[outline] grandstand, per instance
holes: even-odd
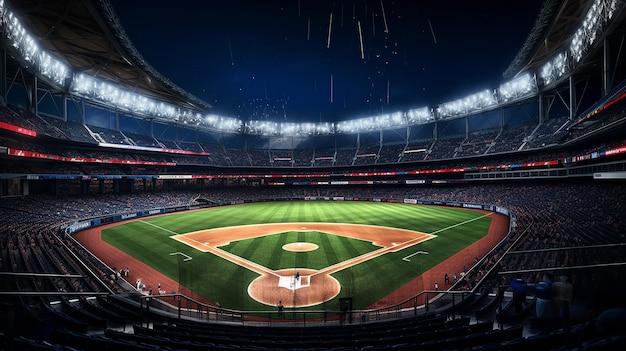
[[[568,1],[546,0],[533,30],[504,76],[508,80],[486,95],[482,93],[429,108],[331,123],[286,124],[249,121],[210,114],[211,106],[179,88],[144,62],[124,34],[108,1],[57,1],[50,3],[0,0],[3,51],[0,130],[0,349],[15,350],[63,349],[72,350],[110,349],[191,350],[199,349],[284,350],[471,349],[610,349],[626,345],[626,329],[607,327],[606,318],[614,318],[611,324],[624,326],[626,270],[626,70],[620,44],[624,37],[624,0]],[[285,317],[275,310],[245,311],[222,306],[168,280],[141,289],[138,272],[157,272],[153,267],[133,267],[127,276],[118,258],[95,255],[86,239],[85,230],[132,219],[246,203],[310,199],[402,203],[484,210],[507,218],[507,232],[479,256],[464,250],[449,286],[436,268],[419,276],[420,291],[412,291],[409,297],[359,308],[343,307],[347,300],[338,301],[339,310],[295,309]],[[574,292],[568,309],[542,320],[536,313],[537,288],[544,273],[568,277]],[[49,14],[57,14],[65,32],[90,33],[94,40],[77,50],[44,36]],[[530,287],[521,310],[515,310],[511,282],[520,274]],[[97,123],[95,116],[114,115],[114,128]],[[103,43],[119,48],[101,56],[96,48]],[[98,75],[92,70],[105,62],[115,68]],[[82,25],[67,18],[87,18],[98,25]],[[114,96],[134,99],[136,106]],[[560,43],[547,49],[543,43]],[[103,94],[117,88],[119,94]],[[50,105],[64,106],[56,112]],[[36,37],[39,50],[32,49]],[[150,75],[152,84],[142,83]]]

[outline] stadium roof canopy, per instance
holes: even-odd
[[[112,8],[111,4],[106,0],[59,0],[49,1],[27,0],[9,0],[10,5],[15,11],[24,25],[37,40],[39,45],[59,60],[64,62],[75,71],[110,81],[125,89],[190,109],[210,110],[211,105],[197,98],[176,85],[153,68],[136,49],[127,36]]]
[[[533,28],[516,56],[502,76],[507,79],[512,77],[521,72],[528,71],[538,71],[542,65],[558,52],[564,50],[570,43],[575,31],[581,24],[587,12],[593,1],[568,0],[546,0]],[[612,23],[620,23],[622,19],[615,19]],[[621,13],[621,18],[625,15]]]
[[[58,60],[68,65],[74,73],[79,73],[114,83],[121,88],[184,108],[201,112],[209,112],[212,108],[210,104],[191,94],[175,84],[152,67],[140,54],[128,37],[108,0],[56,0],[52,1],[30,0],[3,0],[9,4],[25,27],[29,30],[41,47]],[[502,75],[507,79],[525,72],[535,73],[557,53],[567,48],[571,43],[575,32],[581,25],[587,12],[594,2],[577,0],[546,0],[533,28],[513,61]],[[624,13],[620,13],[613,23],[619,26],[623,21]],[[12,74],[10,66],[8,76]]]

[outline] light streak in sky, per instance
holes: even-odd
[[[334,93],[334,85],[333,74],[331,74],[330,77],[330,101],[331,105],[333,103]]]
[[[230,56],[231,62],[231,66],[234,66],[234,61],[232,49],[231,42],[230,38],[228,38],[228,43]]]
[[[430,28],[433,39],[435,44],[437,44],[437,41],[435,35],[430,19],[428,19],[428,23]]]
[[[372,12],[372,33],[374,40],[376,37],[376,31],[375,18],[375,14],[376,13]]]
[[[363,41],[361,24],[360,20],[358,21],[357,22],[359,35],[360,45],[361,55],[361,59],[363,60],[365,59],[364,52],[364,48]]]
[[[383,0],[380,0],[380,1],[382,12],[383,19],[385,28],[384,33],[389,33],[389,31],[386,16],[384,6],[383,4]]]
[[[330,48],[331,39],[332,27],[333,18],[333,14],[331,11],[330,15],[328,31],[327,46],[327,48]]]
[[[389,105],[390,99],[390,82],[388,78],[387,83],[387,87],[386,100],[386,104]]]
[[[343,28],[344,22],[344,3],[342,0],[341,7],[341,28]]]

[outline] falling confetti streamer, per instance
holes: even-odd
[[[327,48],[330,48],[331,41],[332,27],[333,18],[333,14],[331,11],[329,21],[328,33],[327,44]]]
[[[390,82],[388,78],[387,82],[387,86],[386,101],[386,105],[389,105],[390,101]]]
[[[382,12],[383,19],[385,28],[384,33],[389,33],[389,32],[386,15],[385,10],[383,3],[383,0],[380,0],[380,1]]]
[[[330,77],[330,101],[331,105],[333,103],[334,95],[334,81],[333,74],[331,74]]]
[[[365,59],[364,50],[363,40],[362,33],[361,22],[359,21],[357,21],[359,35],[360,45],[361,55],[361,59],[363,60]]]
[[[344,3],[342,0],[341,7],[341,18],[340,25],[342,29],[344,25]]]
[[[307,41],[311,40],[310,39],[310,32],[311,20],[309,16],[307,23]]]
[[[230,56],[231,62],[231,66],[234,66],[234,61],[232,49],[230,37],[228,39],[228,44]]]
[[[437,41],[435,35],[430,19],[428,19],[428,23],[430,28],[433,39],[435,44],[437,44]]]
[[[375,14],[376,13],[372,12],[372,33],[374,40],[376,37],[376,31],[375,18]]]

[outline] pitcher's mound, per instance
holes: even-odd
[[[327,301],[338,295],[340,291],[340,284],[336,279],[328,274],[318,274],[316,270],[300,268],[295,269],[288,269],[275,271],[276,275],[272,274],[265,274],[252,281],[248,288],[248,293],[252,298],[261,303],[272,306],[277,306],[280,300],[284,306],[289,308],[296,307],[304,307],[317,305]],[[281,280],[281,276],[284,284],[285,280],[295,282],[291,285],[279,284]],[[296,281],[296,272],[298,275],[298,281]]]
[[[305,242],[297,242],[293,243],[289,243],[282,246],[282,249],[286,251],[299,252],[304,252],[313,251],[319,248],[320,247],[316,244]]]

